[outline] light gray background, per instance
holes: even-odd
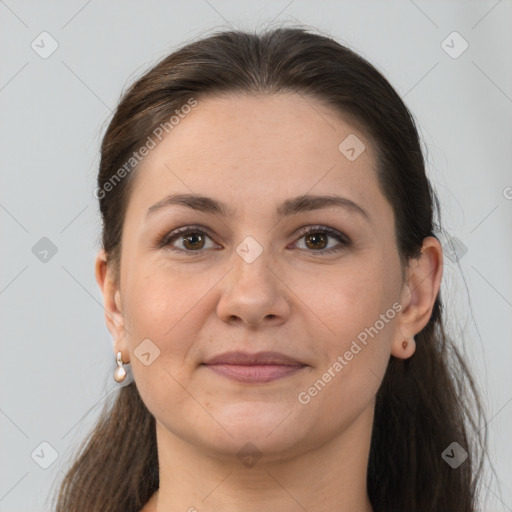
[[[349,45],[381,70],[404,99],[418,121],[428,161],[429,173],[443,204],[444,227],[468,248],[457,264],[447,259],[442,291],[453,329],[474,368],[486,403],[491,456],[499,478],[487,479],[488,511],[512,511],[512,368],[512,270],[512,188],[512,74],[512,1],[329,1],[319,2],[293,1],[237,2],[229,0],[159,1],[62,1],[48,2],[0,0],[0,65],[1,158],[0,217],[2,231],[0,279],[1,337],[0,384],[0,508],[2,512],[42,511],[53,481],[65,467],[66,458],[94,423],[106,396],[114,389],[112,340],[105,326],[102,298],[94,278],[94,257],[99,246],[100,224],[94,192],[100,138],[123,89],[155,62],[180,45],[217,28],[253,29],[271,22],[306,23]],[[30,46],[46,30],[60,45],[51,56],[43,60]],[[458,58],[449,57],[441,43],[455,30],[470,44]],[[44,236],[54,243],[59,251],[45,263],[36,258],[31,249]],[[48,442],[60,455],[48,469],[41,468],[30,456],[35,449],[41,464],[52,454],[41,442]],[[447,41],[458,51],[461,41]]]

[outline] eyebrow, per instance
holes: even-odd
[[[370,221],[369,215],[361,206],[349,199],[335,195],[302,195],[297,197],[285,200],[276,210],[276,216],[281,217],[285,217],[295,215],[303,212],[335,207],[345,209],[350,212],[358,214]],[[158,211],[162,209],[173,205],[184,206],[197,211],[218,215],[224,217],[230,217],[234,216],[234,211],[226,204],[218,200],[205,196],[194,194],[170,194],[151,206],[147,212],[146,218]]]

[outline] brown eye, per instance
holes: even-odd
[[[320,226],[316,226],[303,229],[298,235],[302,235],[299,240],[304,239],[305,243],[305,247],[304,249],[311,253],[318,253],[318,255],[322,255],[337,252],[342,250],[350,245],[350,240],[343,234],[331,228]],[[326,249],[328,247],[330,239],[336,239],[339,243],[333,247]]]
[[[306,244],[310,249],[314,249],[319,250],[323,249],[327,246],[328,242],[328,236],[324,233],[312,233],[305,236]]]
[[[187,235],[182,235],[183,241],[184,246],[188,249],[202,249],[204,245],[204,238],[202,234],[196,233],[192,233]]]
[[[304,239],[305,243],[305,247],[299,248],[315,255],[323,255],[338,252],[349,246],[351,242],[348,237],[334,229],[322,226],[304,228],[299,234],[300,236],[299,240]],[[216,248],[216,243],[207,247],[207,241],[212,239],[201,227],[187,226],[173,231],[163,236],[157,246],[161,248],[168,246],[170,249],[191,255],[203,253],[207,249]],[[339,241],[333,247],[327,248],[331,239]],[[176,244],[181,243],[181,247]]]
[[[215,248],[215,244],[212,242],[208,247],[207,241],[212,239],[204,230],[194,226],[187,226],[173,231],[163,236],[158,245],[161,248],[169,246],[170,249],[190,254],[198,253],[199,254],[210,248]]]

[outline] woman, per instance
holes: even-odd
[[[106,322],[114,340],[115,378],[121,385],[112,408],[107,408],[61,485],[57,511],[182,511],[191,510],[404,512],[475,511],[482,445],[477,427],[482,411],[470,373],[444,331],[441,298],[442,250],[434,217],[439,205],[427,179],[417,130],[411,114],[385,78],[369,62],[328,37],[299,28],[282,28],[264,33],[221,32],[188,45],[165,58],[126,91],[104,136],[97,190],[103,222],[103,246],[96,259],[96,278],[104,296]],[[134,381],[125,380],[129,362]]]

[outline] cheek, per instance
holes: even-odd
[[[124,292],[127,299],[127,306],[126,317],[129,322],[132,331],[147,337],[153,337],[161,342],[168,338],[173,336],[173,331],[179,330],[181,321],[186,318],[187,314],[193,314],[200,298],[207,290],[207,279],[203,277],[194,280],[192,285],[191,279],[182,277],[179,273],[161,265],[145,265],[141,264],[126,277],[126,283]]]
[[[123,303],[132,371],[144,401],[156,405],[161,401],[166,402],[169,398],[168,393],[172,391],[176,396],[176,382],[173,377],[181,382],[187,369],[183,363],[190,348],[192,333],[186,333],[184,329],[190,316],[195,314],[194,305],[198,299],[189,288],[174,279],[170,279],[157,269],[134,271],[126,281],[124,292],[126,299]]]
[[[388,317],[388,324],[379,319],[378,308],[368,303],[366,308],[355,307],[351,303],[347,302],[335,326],[337,337],[330,336],[331,342],[324,341],[322,363],[315,368],[311,376],[297,394],[297,401],[305,406],[311,416],[321,418],[322,428],[326,432],[336,431],[348,427],[359,415],[371,405],[379,388],[389,360],[391,335],[394,321]]]
[[[335,348],[343,348],[350,340],[354,339],[366,328],[372,326],[387,309],[391,307],[391,298],[393,294],[388,291],[393,288],[390,283],[384,282],[387,276],[381,263],[375,262],[366,262],[354,260],[352,264],[335,270],[327,268],[325,275],[317,276],[315,280],[305,280],[301,276],[295,285],[300,291],[300,297],[311,309],[329,333],[330,345]]]
[[[320,401],[327,400],[333,405],[337,402],[348,403],[356,407],[369,402],[377,391],[389,360],[391,340],[397,312],[392,308],[395,285],[391,280],[390,273],[386,273],[384,263],[375,260],[372,264],[359,265],[344,269],[342,274],[324,281],[323,293],[316,292],[315,310],[322,321],[324,336],[319,336],[323,352],[311,384],[320,379],[316,387],[321,389],[324,384],[329,390]],[[314,295],[312,290],[304,290],[305,297]]]
[[[138,391],[144,403],[153,416],[166,424],[169,429],[177,427],[170,420],[170,412],[185,411],[189,422],[201,413],[190,400],[190,396],[186,390],[190,387],[187,380],[192,368],[186,364],[186,359],[194,340],[198,337],[197,331],[200,327],[200,323],[194,322],[194,315],[200,314],[201,306],[198,300],[205,292],[196,292],[194,287],[190,287],[190,281],[180,280],[170,276],[169,272],[163,273],[160,268],[149,268],[132,273],[130,282],[126,282],[125,293],[127,300],[125,305],[131,365]],[[149,352],[150,356],[146,358],[139,356]]]

